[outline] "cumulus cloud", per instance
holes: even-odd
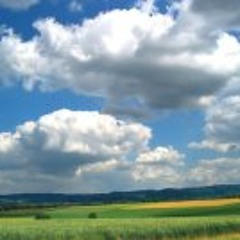
[[[136,2],[136,7],[139,8],[140,8],[140,10],[148,14],[152,14],[157,11],[157,9],[155,5],[155,0],[138,0],[140,1]]]
[[[221,90],[216,93],[211,102],[205,110],[205,125],[204,129],[205,137],[201,142],[193,142],[188,145],[192,148],[199,149],[209,149],[224,153],[227,153],[240,150],[240,138],[238,133],[240,128],[239,121],[239,84],[240,54],[240,47],[239,40],[236,34],[239,28],[239,17],[236,9],[239,7],[239,1],[232,0],[228,3],[220,0],[211,1],[206,1],[192,0],[190,8],[192,13],[204,19],[209,19],[209,25],[203,28],[203,32],[212,32],[214,37],[218,33],[217,47],[216,49],[205,54],[200,54],[198,57],[198,61],[215,71],[224,74],[228,77],[228,81]],[[211,66],[207,63],[211,60]]]
[[[220,183],[236,183],[239,179],[239,159],[229,158],[223,158],[208,160],[202,160],[190,168],[186,166],[186,156],[171,146],[151,148],[150,143],[152,136],[150,128],[139,123],[119,120],[112,116],[95,112],[74,111],[63,109],[43,116],[35,121],[29,121],[17,127],[15,133],[5,132],[0,133],[0,174],[1,184],[5,193],[11,192],[97,192],[119,190],[125,190],[193,185],[202,185]],[[231,113],[227,119],[232,118]]]
[[[234,50],[238,51],[238,44],[233,36],[205,34],[204,30],[209,22],[201,15],[192,11],[190,7],[179,7],[181,14],[175,19],[170,8],[169,13],[163,14],[156,10],[152,1],[141,1],[141,6],[121,10],[117,9],[102,13],[92,19],[86,19],[81,25],[63,25],[52,19],[46,19],[37,21],[34,26],[39,33],[30,40],[25,41],[10,31],[1,38],[0,45],[0,52],[2,59],[0,80],[4,84],[15,84],[19,82],[26,88],[30,90],[36,86],[44,91],[63,89],[69,89],[77,93],[93,96],[100,96],[106,99],[106,107],[114,112],[127,103],[134,102],[133,111],[139,106],[154,109],[172,109],[202,106],[203,99],[211,99],[228,81],[238,71],[239,53],[229,54],[229,62],[223,61],[227,43],[231,42]],[[130,113],[132,109],[127,108],[127,112],[120,108],[121,111]]]
[[[0,0],[0,7],[8,8],[14,10],[25,10],[39,3],[39,0]]]
[[[29,121],[17,127],[15,132],[11,133],[10,132],[0,133],[0,177],[4,179],[1,184],[6,186],[4,191],[21,191],[25,192],[38,191],[87,191],[87,186],[97,191],[107,191],[112,190],[117,186],[121,189],[138,188],[157,181],[163,186],[175,183],[179,177],[178,168],[183,165],[184,156],[172,147],[163,147],[159,146],[155,149],[150,149],[149,142],[152,136],[150,129],[140,123],[121,121],[109,115],[96,112],[90,112],[72,111],[63,109],[43,116],[36,121]],[[116,181],[121,181],[115,186]],[[48,188],[44,188],[47,183]],[[26,182],[32,182],[28,185]]]
[[[191,143],[190,147],[201,149],[212,149],[217,151],[224,152],[239,151],[240,149],[240,99],[240,95],[234,95],[236,96],[231,96],[218,100],[207,110],[206,117],[206,125],[205,127],[206,139],[199,143]]]
[[[238,0],[232,0],[228,2],[227,2],[223,0],[215,0],[211,1],[205,0],[192,0],[191,7],[191,8],[195,13],[205,17],[204,18],[210,19],[209,20],[209,27],[219,30],[233,28],[239,27],[239,22],[240,18],[239,17],[238,10],[240,6],[240,4]]]
[[[159,146],[154,149],[148,148],[148,150],[141,151],[134,160],[130,160],[118,161],[115,159],[105,162],[90,164],[79,168],[77,173],[81,180],[79,180],[79,185],[83,181],[88,182],[92,192],[96,192],[100,189],[107,191],[110,189],[117,191],[123,191],[137,189],[149,189],[166,187],[181,186],[183,185],[185,178],[183,174],[184,172],[183,168],[184,164],[185,156],[172,147],[167,147]]]
[[[35,122],[27,122],[22,125],[18,126],[15,133],[1,133],[0,138],[1,151],[0,162],[1,167],[6,169],[23,167],[27,167],[43,173],[58,174],[74,174],[81,165],[93,164],[100,162],[107,162],[106,164],[114,158],[118,160],[128,157],[128,155],[136,153],[146,147],[151,136],[150,129],[140,124],[134,123],[126,123],[118,120],[108,115],[102,115],[96,112],[75,112],[68,110],[60,110],[44,116]]]
[[[181,168],[184,164],[183,160],[185,156],[176,150],[171,147],[162,147],[160,146],[156,148],[142,153],[137,157],[133,172],[133,178],[137,181],[143,182],[148,181],[157,181],[161,184],[165,185],[172,184],[179,184],[179,180],[181,179]]]
[[[184,158],[184,156],[170,146],[170,147],[167,148],[163,147],[157,147],[156,149],[149,151],[141,153],[136,160],[138,162],[136,163],[145,164],[155,164],[164,163],[173,164],[178,163],[179,160],[183,158]]]
[[[60,89],[67,89],[79,94],[105,98],[105,112],[117,115],[132,115],[140,118],[152,113],[152,110],[179,109],[203,106],[206,113],[205,126],[205,137],[200,143],[192,142],[189,147],[215,150],[226,153],[240,150],[239,121],[240,104],[239,95],[240,43],[236,33],[239,28],[239,0],[232,0],[227,3],[223,0],[192,0],[174,1],[166,14],[160,13],[152,0],[140,1],[131,9],[116,9],[101,13],[92,19],[86,19],[80,24],[64,25],[51,18],[36,21],[33,26],[38,33],[29,40],[24,40],[10,29],[1,31],[0,42],[0,84],[5,86],[20,85],[30,91],[35,88],[45,91],[56,91]],[[0,133],[0,166],[5,171],[0,174],[9,188],[18,180],[8,181],[13,173],[23,180],[29,171],[36,172],[36,180],[42,178],[41,182],[50,181],[57,187],[59,182],[65,182],[69,185],[79,186],[79,181],[90,182],[100,189],[108,189],[110,176],[122,179],[121,183],[113,182],[119,187],[128,186],[158,186],[159,182],[164,185],[186,183],[186,176],[190,175],[189,179],[199,176],[198,182],[215,182],[211,173],[220,172],[220,163],[235,162],[228,167],[239,169],[235,159],[225,158],[202,161],[189,172],[182,170],[184,155],[171,147],[158,147],[151,149],[149,142],[151,135],[150,129],[142,124],[120,121],[107,114],[75,112],[63,110],[46,115],[34,122],[27,122],[17,128],[15,133]],[[222,181],[232,181],[228,177],[220,179]],[[208,168],[213,170],[208,172],[203,169]],[[60,175],[66,180],[60,181]],[[229,169],[229,174],[234,171]]]
[[[193,184],[202,185],[226,184],[228,184],[239,183],[240,179],[240,159],[238,158],[216,158],[218,159],[213,159],[201,160],[189,173],[187,178],[191,185]]]

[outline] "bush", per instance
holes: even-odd
[[[92,219],[96,219],[97,218],[97,214],[94,212],[88,214],[88,218]]]
[[[35,216],[35,219],[39,220],[46,219],[50,219],[50,215],[46,214],[47,213],[39,212],[41,213],[37,213]]]

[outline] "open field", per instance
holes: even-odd
[[[234,198],[230,199],[219,199],[205,200],[201,200],[181,201],[164,202],[150,203],[145,203],[135,204],[130,208],[134,209],[158,209],[175,208],[198,207],[213,207],[222,206],[230,204],[240,203],[240,198]]]
[[[123,239],[182,239],[223,239],[227,236],[235,237],[240,235],[235,235],[240,232],[240,218],[236,217],[227,218],[225,217],[219,218],[213,217],[211,218],[180,218],[158,219],[136,219],[132,220],[126,219],[110,219],[64,220],[63,219],[59,220],[54,219],[48,220],[18,219],[2,219],[0,222],[0,239],[9,240],[17,240],[21,239],[28,240],[47,240],[45,239],[57,240],[64,239],[69,240],[92,239],[114,239],[118,240]]]
[[[55,209],[48,212],[53,218],[87,218],[90,213],[92,212],[96,213],[99,218],[152,218],[175,217],[185,217],[208,216],[221,216],[236,215],[240,215],[240,199],[220,199],[218,200],[196,201],[169,202],[153,203],[124,204],[114,204],[94,206],[78,206]]]
[[[194,201],[164,202],[153,203],[119,204],[98,205],[86,206],[69,206],[53,208],[41,209],[29,209],[4,211],[0,212],[0,217],[30,217],[34,216],[39,212],[46,212],[51,218],[62,219],[77,219],[88,218],[88,215],[93,212],[96,213],[98,218],[105,218],[109,219],[118,218],[155,218],[178,217],[223,216],[236,215],[240,215],[240,199],[220,199],[218,200]]]
[[[1,212],[0,227],[0,240],[92,240],[126,240],[155,240],[159,239],[168,240],[174,239],[191,240],[197,239],[202,240],[235,240],[240,239],[240,203],[238,199],[225,199],[221,200],[201,201],[193,201],[153,203],[123,204],[117,204],[86,206],[68,206],[49,209],[35,209]],[[51,218],[38,220],[33,217],[39,212],[44,213]],[[97,218],[92,220],[88,218],[90,213],[95,213]]]

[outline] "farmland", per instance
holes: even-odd
[[[1,214],[0,225],[0,239],[9,240],[15,240],[19,239],[30,240],[45,240],[47,239],[56,240],[107,239],[114,239],[118,240],[123,239],[141,239],[184,239],[229,240],[240,239],[240,199],[223,199],[222,200],[192,201],[152,203],[122,204],[117,204],[86,206],[69,206],[38,210],[38,209],[10,211]],[[35,218],[36,212],[44,212],[49,218],[40,220]],[[94,219],[88,219],[91,213],[95,214]]]

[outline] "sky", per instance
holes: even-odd
[[[0,0],[0,193],[94,193],[143,189],[160,189],[172,187],[176,188],[222,184],[240,184],[240,33],[239,0],[94,0]]]

